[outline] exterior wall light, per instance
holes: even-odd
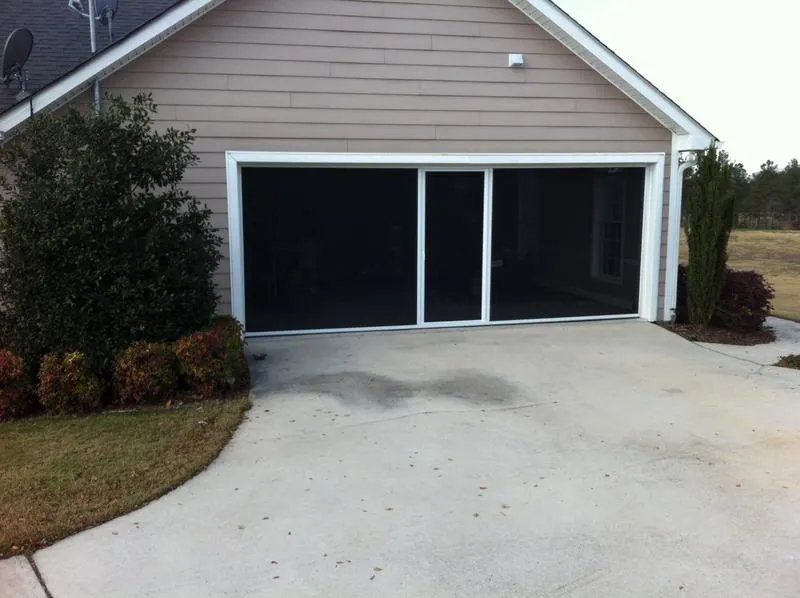
[[[509,67],[518,68],[524,66],[525,62],[523,54],[509,54]]]

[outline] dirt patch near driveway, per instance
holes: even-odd
[[[691,324],[673,324],[665,323],[661,325],[666,329],[677,334],[690,341],[696,342],[744,346],[752,346],[774,342],[776,338],[775,332],[768,327],[758,331],[746,332],[731,330],[712,326],[704,327]]]

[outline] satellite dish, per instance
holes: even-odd
[[[34,39],[31,31],[24,28],[18,28],[11,32],[5,43],[0,70],[0,79],[3,83],[7,83],[14,78],[20,82],[24,81],[23,68],[31,53]]]
[[[118,9],[118,0],[96,0],[96,13],[99,21],[109,27]]]

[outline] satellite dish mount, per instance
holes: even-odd
[[[86,7],[83,0],[68,0],[68,7],[81,16],[88,19],[90,32],[90,46],[92,55],[96,54],[97,50],[97,43],[96,24],[98,21],[106,26],[108,31],[109,42],[113,44],[113,21],[118,9],[118,0],[86,0]],[[95,79],[93,86],[93,91],[95,107],[99,111],[101,107],[100,98],[100,90],[99,79]]]
[[[0,81],[8,87],[14,83],[18,86],[16,99],[20,101],[30,95],[27,88],[28,74],[24,67],[32,51],[34,39],[31,31],[24,28],[18,28],[11,32],[5,43],[0,68]]]

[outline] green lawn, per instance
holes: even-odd
[[[729,266],[741,270],[755,270],[763,274],[776,290],[776,296],[773,302],[775,309],[774,315],[800,321],[800,231],[733,231],[729,246]],[[681,258],[684,263],[688,254],[684,238],[682,245]]]
[[[229,400],[190,404],[176,408],[162,408],[126,413],[104,413],[81,418],[69,417],[44,417],[0,424],[0,558],[35,549],[138,508],[179,485],[202,470],[214,459],[229,440],[251,403],[245,394]]]

